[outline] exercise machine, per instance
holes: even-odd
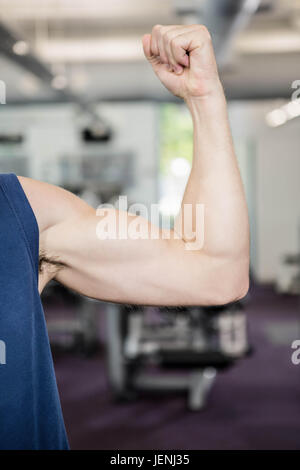
[[[109,382],[115,400],[134,400],[143,392],[184,392],[187,396],[187,405],[190,410],[201,410],[205,405],[208,394],[215,380],[218,371],[223,370],[234,365],[236,361],[246,356],[250,351],[248,337],[246,317],[242,303],[238,302],[229,305],[217,307],[196,307],[160,308],[110,304],[107,309],[107,350]]]

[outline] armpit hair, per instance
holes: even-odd
[[[66,266],[62,261],[60,261],[58,257],[52,256],[48,256],[45,252],[41,250],[39,253],[39,273],[42,273],[46,267],[51,270],[55,270],[57,272]]]

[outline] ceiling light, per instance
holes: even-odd
[[[171,171],[174,176],[179,177],[183,177],[187,176],[190,172],[190,163],[184,158],[176,158],[171,161]]]
[[[181,201],[179,198],[175,199],[174,197],[169,196],[165,196],[160,199],[159,204],[159,212],[164,216],[174,216],[178,214],[180,210],[181,205]]]
[[[124,62],[134,60],[132,61],[143,59],[143,53],[141,45],[141,41],[139,36],[128,36],[116,38],[112,37],[93,39],[85,39],[59,40],[55,39],[49,40],[41,40],[36,47],[36,51],[41,59],[49,63],[63,63],[70,62],[74,63],[91,62],[109,62],[120,61]]]
[[[300,116],[300,99],[296,99],[283,106],[283,108],[287,114],[289,119],[291,119]]]
[[[300,116],[300,98],[291,101],[277,109],[273,110],[266,115],[266,120],[267,124],[271,127],[277,127],[284,124],[288,121]]]
[[[266,115],[266,120],[267,124],[271,127],[277,127],[283,124],[287,121],[287,115],[285,111],[283,109],[279,108],[270,112]]]
[[[28,44],[24,41],[20,40],[21,41],[16,41],[13,46],[13,52],[17,55],[23,56],[24,55],[28,54],[29,50],[29,48]]]

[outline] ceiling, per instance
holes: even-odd
[[[53,79],[41,80],[30,67],[24,67],[12,51],[0,50],[0,79],[7,84],[7,104],[19,102],[25,103],[66,99],[76,99],[88,102],[111,99],[169,99],[170,97],[151,72],[143,56],[140,38],[146,32],[150,32],[154,24],[173,24],[207,22],[216,37],[221,30],[221,42],[228,44],[225,53],[218,58],[227,96],[231,98],[265,98],[291,96],[291,82],[300,78],[299,67],[300,45],[300,0],[247,0],[249,6],[253,5],[252,11],[239,21],[230,20],[230,28],[223,33],[222,27],[230,9],[219,19],[217,14],[206,16],[207,5],[220,0],[0,0],[0,21],[16,40],[23,41],[29,46],[29,55],[49,71]],[[222,8],[228,0],[222,0]]]

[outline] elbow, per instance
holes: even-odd
[[[210,301],[210,305],[218,306],[229,304],[241,300],[247,295],[249,288],[249,261],[240,261],[237,263],[232,263],[227,269],[217,272],[215,278],[217,286],[213,291]]]
[[[242,300],[248,293],[250,284],[249,275],[248,273],[246,280],[245,278],[243,285],[240,286],[240,290],[237,296],[236,300]]]
[[[222,303],[223,305],[241,300],[247,295],[249,288],[249,275],[248,273],[243,276],[243,277],[239,279],[232,285],[230,287],[224,294],[224,298],[222,299]]]

